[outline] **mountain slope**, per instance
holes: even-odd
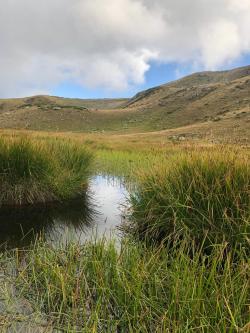
[[[161,86],[155,87],[139,93],[127,103],[128,106],[140,101],[145,98],[149,98],[154,95],[163,94],[175,89],[180,89],[184,91],[189,88],[194,89],[195,87],[206,88],[207,86],[207,91],[212,90],[212,87],[216,88],[216,86],[227,84],[235,80],[242,79],[246,78],[250,76],[250,66],[241,67],[236,69],[226,71],[212,72],[201,72],[190,75],[178,80],[165,84]]]
[[[250,65],[228,71],[216,72],[204,72],[193,74],[173,82],[141,92],[129,100],[124,99],[112,100],[107,99],[97,100],[68,99],[56,97],[42,96],[20,99],[0,100],[0,128],[25,128],[39,130],[77,131],[114,132],[129,133],[165,130],[188,126],[199,128],[202,135],[202,129],[221,129],[218,133],[225,131],[238,134],[236,136],[242,136],[242,140],[246,141],[250,135]]]
[[[162,129],[173,128],[203,122],[221,121],[227,119],[235,120],[243,117],[248,123],[250,114],[250,66],[223,72],[206,72],[193,74],[177,81],[164,85],[139,93],[126,104],[126,108],[131,110],[138,111],[151,115],[151,122],[158,120],[158,124],[155,124],[155,128]],[[147,128],[153,125],[147,123]]]

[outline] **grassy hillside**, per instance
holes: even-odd
[[[230,118],[230,119],[241,118],[249,119],[250,103],[250,66],[246,67],[224,72],[206,72],[194,74],[174,82],[139,93],[127,103],[127,108],[135,110],[139,110],[153,115],[152,121],[158,119],[158,123],[155,127],[173,128],[196,123],[214,121],[219,121]],[[145,124],[148,128],[150,124],[148,120]]]
[[[20,99],[0,100],[0,128],[6,128],[27,129],[53,131],[96,132],[103,132],[130,133],[171,130],[170,136],[181,136],[183,130],[178,129],[185,128],[184,132],[190,137],[207,138],[213,131],[215,138],[245,142],[249,142],[250,124],[250,66],[229,71],[217,72],[207,72],[197,73],[167,84],[147,90],[138,94],[130,100],[120,99],[87,100],[42,96]]]

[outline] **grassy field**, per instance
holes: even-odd
[[[249,262],[248,258],[249,248],[249,148],[245,146],[208,144],[202,141],[197,144],[189,142],[168,142],[164,134],[118,135],[29,132],[2,131],[3,140],[9,140],[10,135],[19,137],[27,134],[39,146],[64,143],[71,139],[72,145],[81,151],[82,147],[88,147],[95,155],[91,173],[123,177],[127,182],[135,185],[130,188],[132,213],[124,228],[124,238],[119,246],[113,241],[93,241],[83,246],[72,244],[59,248],[54,248],[40,240],[30,248],[0,253],[0,278],[5,276],[0,286],[0,309],[4,301],[5,312],[0,315],[0,332],[23,327],[25,332],[34,332],[37,328],[44,332],[52,332],[52,328],[64,332],[125,332],[205,332],[249,332]],[[64,156],[71,156],[72,167],[78,166],[78,159],[71,155],[71,150]]]

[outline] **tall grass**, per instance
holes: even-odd
[[[25,137],[0,138],[0,205],[18,205],[38,203],[57,200],[66,200],[75,196],[81,192],[87,183],[92,155],[88,150],[81,146],[65,140],[53,139],[44,140],[34,139],[32,140]]]
[[[45,244],[36,244],[35,248],[24,253],[17,251],[13,254],[6,255],[13,260],[14,270],[19,273],[14,280],[18,293],[18,298],[25,298],[35,311],[47,314],[49,323],[56,328],[65,332],[195,332],[247,332],[246,327],[249,318],[247,300],[249,289],[247,277],[248,271],[243,252],[240,256],[239,264],[234,267],[232,250],[223,258],[224,249],[223,245],[214,248],[210,256],[205,259],[199,253],[194,251],[192,259],[186,255],[187,249],[192,248],[192,244],[187,240],[170,247],[149,248],[139,243],[135,244],[130,240],[124,239],[119,251],[114,244],[103,241],[89,243],[82,247],[76,244],[70,244],[65,248],[58,249],[52,248]]]
[[[149,240],[157,242],[171,236],[184,237],[188,232],[200,247],[204,239],[207,246],[227,242],[231,247],[242,246],[249,250],[250,214],[250,173],[249,160],[238,154],[220,151],[215,151],[211,153],[192,153],[178,157],[164,165],[143,174],[140,181],[136,193],[131,194],[132,212],[132,229],[141,237],[145,237]]]
[[[116,242],[94,241],[82,246],[75,244],[56,247],[39,241],[28,249],[0,253],[0,305],[3,316],[0,315],[0,330],[11,331],[11,325],[23,320],[29,323],[31,314],[5,313],[2,301],[13,302],[20,299],[22,304],[27,304],[38,317],[47,319],[44,328],[73,333],[80,332],[129,332],[170,332],[215,332],[249,332],[249,268],[247,256],[249,252],[249,225],[250,211],[249,192],[250,176],[248,160],[243,154],[213,149],[197,153],[192,149],[182,153],[178,150],[141,152],[102,149],[98,148],[95,168],[98,173],[128,176],[133,182],[138,180],[136,187],[132,186],[130,232],[150,242],[135,242],[135,237],[123,238],[119,248]],[[91,155],[81,144],[59,139],[43,138],[32,140],[8,137],[0,140],[0,205],[13,204],[17,205],[31,203],[69,199],[85,190],[88,178]]]

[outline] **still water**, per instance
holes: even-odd
[[[56,246],[72,241],[82,244],[94,238],[104,238],[114,237],[119,240],[120,233],[118,228],[121,224],[124,217],[125,208],[127,204],[128,193],[123,183],[120,179],[115,177],[109,178],[102,176],[95,176],[90,181],[88,193],[84,196],[67,204],[36,207],[28,207],[20,209],[12,209],[8,208],[0,210],[0,249],[8,248],[23,247],[29,246],[38,236],[43,235],[46,241]]]

